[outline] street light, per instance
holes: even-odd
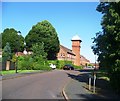
[[[17,54],[17,62],[16,69],[16,73],[19,73],[17,72],[18,62],[18,56],[19,54],[18,53],[20,45],[20,37],[19,37],[21,34],[21,32],[19,31],[17,32],[18,36],[18,43]]]

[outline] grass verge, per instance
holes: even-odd
[[[15,70],[5,70],[1,71],[1,73],[3,76],[6,75],[12,74],[16,74]],[[19,70],[16,72],[21,73],[26,73],[35,72],[39,72],[41,70]]]
[[[106,70],[100,70],[96,72],[96,75],[98,79],[103,79],[109,81],[110,80],[108,76],[108,74]]]

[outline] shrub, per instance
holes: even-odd
[[[116,91],[116,92],[120,94],[120,81],[119,83],[120,79],[120,60],[117,60],[115,64],[112,68],[111,71],[109,71],[110,82],[112,86]]]
[[[84,69],[82,68],[84,67],[80,66],[73,65],[75,69]]]
[[[28,55],[24,56],[20,56],[18,59],[18,69],[23,70],[50,70],[51,68],[50,69],[49,65],[46,60],[45,60],[41,57],[36,56],[36,57],[33,58],[32,56]]]
[[[33,70],[51,70],[51,69],[48,63],[46,62],[48,61],[36,61],[38,62],[34,62],[33,65]]]
[[[120,81],[119,83],[120,79],[120,71],[114,71],[113,73],[112,71],[110,78],[110,82],[112,86],[118,94],[119,92],[120,94]]]
[[[51,70],[51,68],[49,66],[43,65],[36,63],[34,63],[33,68],[35,70]]]
[[[88,66],[93,66],[93,64],[88,64]]]
[[[33,68],[33,58],[31,56],[27,55],[28,56],[19,56],[18,61],[18,69],[25,70],[32,70]]]

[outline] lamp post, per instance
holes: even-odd
[[[16,69],[16,73],[19,73],[17,72],[18,64],[18,55],[20,54],[18,54],[20,46],[20,37],[19,37],[21,34],[21,32],[19,31],[17,32],[18,36],[18,43],[17,54],[17,63],[15,71]]]

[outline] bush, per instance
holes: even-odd
[[[80,66],[73,65],[75,69],[84,69],[82,68],[84,67]]]
[[[47,65],[40,64],[36,62],[34,62],[33,67],[34,70],[51,70],[51,68]]]
[[[88,66],[93,66],[93,64],[88,64]]]
[[[116,92],[120,94],[120,81],[119,83],[120,79],[120,71],[114,71],[113,73],[112,71],[110,78],[110,82],[112,86],[115,90]]]
[[[26,56],[19,56],[18,59],[18,69],[23,70],[32,70],[33,68],[33,62],[34,62],[32,57],[28,55]]]
[[[110,82],[112,86],[116,91],[116,92],[120,94],[120,81],[119,83],[120,79],[120,60],[117,60],[115,64],[112,68],[110,72],[109,70]]]
[[[42,57],[39,57],[37,56],[33,58],[32,56],[28,55],[24,56],[20,56],[18,59],[18,69],[23,70],[50,70],[51,68],[50,69],[49,65],[46,60],[42,59]]]

